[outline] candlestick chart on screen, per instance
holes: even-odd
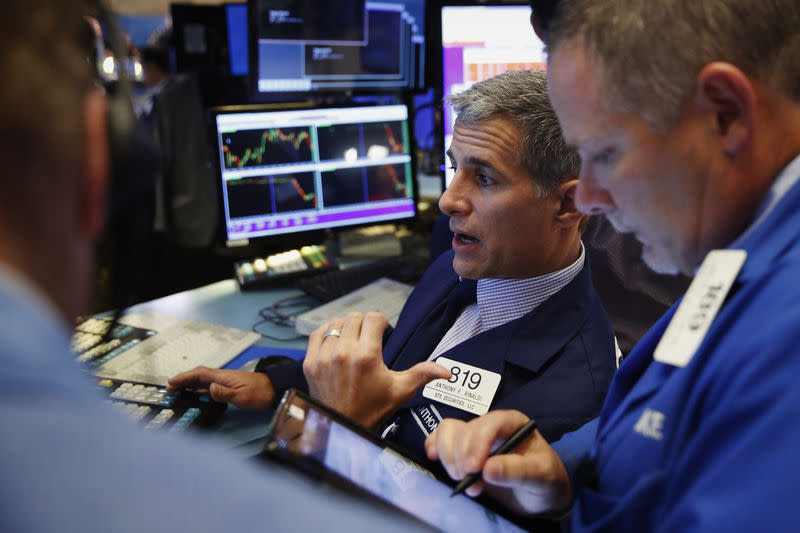
[[[286,127],[282,128],[247,130],[237,130],[224,133],[222,147],[225,169],[233,169],[309,162],[313,161],[313,148],[310,129],[306,127]]]

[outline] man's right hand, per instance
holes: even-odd
[[[532,514],[550,513],[561,514],[569,507],[571,499],[571,485],[565,465],[537,430],[509,453],[490,457],[491,450],[504,441],[530,419],[521,412],[496,410],[467,422],[455,419],[444,419],[424,443],[428,457],[433,460],[440,460],[450,476],[458,481],[470,473],[481,472],[483,478],[467,489],[467,495],[476,496],[485,490],[491,497],[517,513]]]
[[[313,332],[309,339],[308,349],[303,364],[304,373],[308,382],[311,396],[319,400],[365,427],[377,429],[378,423],[413,397],[417,390],[435,378],[449,379],[451,374],[447,368],[435,362],[423,361],[404,371],[394,371],[388,368],[384,362],[382,352],[382,336],[388,324],[386,317],[376,312],[370,312],[365,315],[353,312],[344,318],[335,318]],[[338,335],[325,337],[325,331],[338,330]]]
[[[269,408],[273,402],[275,391],[267,375],[259,372],[248,372],[239,370],[214,369],[201,366],[179,374],[169,379],[167,389],[170,393],[184,388],[195,387],[208,390],[214,401],[230,403],[240,408],[256,410]]]

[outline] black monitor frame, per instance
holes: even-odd
[[[426,3],[426,11],[425,15],[426,23],[426,77],[430,86],[434,88],[439,96],[443,96],[443,86],[442,27],[441,12],[443,7],[450,6],[462,7],[477,6],[500,6],[504,5],[527,6],[531,4],[524,0],[429,0]]]
[[[227,35],[224,8],[220,5],[202,5],[186,3],[172,3],[169,8],[172,21],[173,41],[175,52],[175,66],[177,72],[217,71],[228,62]]]
[[[412,43],[408,38],[402,57],[399,58],[401,71],[400,77],[392,80],[373,80],[355,84],[349,79],[344,79],[340,82],[335,81],[313,82],[308,87],[295,86],[290,90],[282,91],[278,89],[263,91],[259,89],[259,31],[257,17],[259,0],[248,0],[249,81],[249,98],[251,102],[264,103],[295,100],[309,98],[321,100],[354,96],[419,93],[427,91],[427,47],[424,36],[428,26],[424,20],[426,10],[424,1],[416,0],[388,0],[376,3],[420,4],[419,15],[422,19],[422,29],[417,31],[417,35],[424,38],[422,43]],[[408,19],[403,18],[403,26],[407,35],[411,36],[411,26],[406,23]],[[333,53],[338,53],[334,45],[326,45],[321,48],[332,48]],[[371,0],[364,0],[367,4]],[[417,20],[416,25],[421,25]]]
[[[210,148],[215,155],[212,161],[215,167],[215,174],[219,191],[219,207],[220,218],[218,226],[217,246],[222,249],[226,249],[235,255],[246,256],[256,253],[267,253],[298,247],[309,244],[321,244],[339,232],[382,223],[405,224],[413,224],[418,216],[418,186],[415,159],[416,148],[413,133],[413,107],[407,100],[400,104],[385,104],[389,105],[404,105],[408,111],[406,122],[408,130],[408,153],[410,157],[407,162],[410,173],[412,215],[378,220],[348,221],[340,224],[333,224],[323,228],[299,228],[295,231],[258,236],[252,236],[245,240],[231,239],[227,229],[230,215],[226,213],[226,192],[222,190],[226,185],[223,175],[223,164],[220,157],[219,136],[217,125],[217,116],[229,114],[285,111],[310,111],[336,108],[343,109],[359,109],[368,110],[376,105],[352,104],[323,105],[310,101],[268,103],[214,107],[209,109]]]
[[[428,31],[426,37],[428,53],[427,64],[429,68],[428,78],[431,82],[435,92],[434,101],[441,102],[448,95],[445,87],[444,60],[445,47],[442,32],[442,10],[447,7],[462,7],[471,8],[508,6],[526,8],[530,11],[530,2],[523,0],[432,0],[427,3],[426,18]],[[436,123],[436,130],[435,134],[445,151],[448,147],[447,143],[446,132],[451,115],[446,108],[447,104],[443,103],[442,120]],[[528,16],[519,22],[526,25],[533,40],[538,41]],[[443,188],[447,187],[446,156],[445,163],[442,167],[440,173]]]

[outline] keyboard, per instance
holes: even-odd
[[[376,310],[386,316],[391,326],[394,327],[405,303],[414,286],[386,278],[381,278],[375,281],[339,298],[297,316],[295,320],[295,328],[298,333],[309,336],[313,331],[332,318],[337,317],[343,317],[349,312],[353,311],[363,313]]]
[[[142,365],[141,358],[154,357],[175,357],[166,352],[184,351],[187,358],[179,357],[190,365],[199,360],[205,361],[206,366],[222,366],[244,349],[258,334],[192,320],[178,321],[157,333],[153,330],[121,323],[116,324],[109,336],[105,336],[111,324],[111,319],[91,317],[81,322],[76,326],[72,339],[72,350],[78,362],[95,375],[95,384],[111,404],[129,418],[149,429],[166,429],[173,432],[213,427],[227,408],[226,404],[214,402],[207,394],[186,390],[170,393],[165,390],[166,380],[176,368],[166,365],[164,380],[145,375],[141,381],[125,379],[122,375],[133,375],[137,364]],[[228,339],[233,339],[234,346],[204,357],[204,353],[215,350]],[[131,357],[129,353],[136,354],[139,349],[139,357]],[[112,373],[121,375],[111,378]]]
[[[112,358],[145,339],[155,334],[153,330],[138,328],[129,325],[118,323],[108,338],[104,337],[111,323],[111,319],[101,318],[88,318],[77,325],[72,337],[71,350],[76,356],[78,362],[91,369]]]
[[[297,280],[294,284],[308,294],[324,302],[328,302],[346,295],[358,289],[383,277],[409,284],[415,284],[421,277],[428,265],[427,259],[411,256],[392,256],[338,270],[323,273]]]
[[[208,395],[185,390],[173,393],[167,392],[165,388],[141,383],[103,378],[97,378],[96,383],[101,392],[105,394],[108,401],[125,416],[149,430],[164,429],[171,432],[182,432],[188,429],[207,429],[214,426],[226,409],[226,404],[214,402]]]
[[[257,333],[191,319],[183,319],[161,331],[143,338],[134,338],[125,342],[100,357],[95,357],[87,362],[95,375],[100,377],[165,386],[170,377],[199,365],[215,368],[222,367],[259,339],[261,335]]]

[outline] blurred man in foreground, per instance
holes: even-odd
[[[354,530],[357,526],[397,532],[416,527],[400,516],[316,486],[283,470],[242,463],[215,447],[163,433],[154,435],[130,424],[102,400],[88,376],[76,364],[70,350],[71,324],[86,308],[92,272],[92,249],[103,228],[109,187],[108,101],[94,81],[94,62],[86,59],[92,42],[84,17],[87,5],[71,0],[9,0],[3,4],[7,12],[0,22],[0,126],[4,166],[0,173],[0,306],[2,341],[0,348],[0,426],[3,435],[0,458],[3,502],[0,512],[0,530],[9,532],[86,531],[153,531]]]

